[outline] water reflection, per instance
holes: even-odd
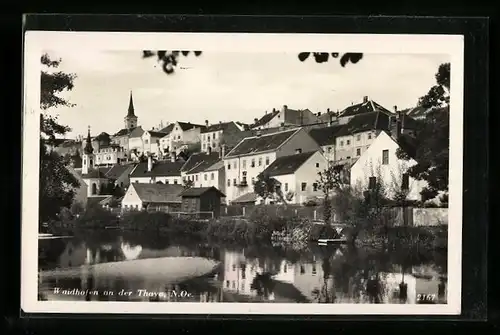
[[[309,246],[306,250],[299,251],[269,246],[233,246],[167,237],[149,236],[142,234],[107,232],[96,232],[70,240],[41,240],[39,262],[41,273],[39,289],[41,299],[53,300],[120,301],[177,301],[206,302],[292,302],[315,303],[390,303],[394,304],[437,303],[446,303],[446,255],[432,253],[422,254],[406,251],[384,253],[342,246],[330,247]],[[157,276],[139,279],[120,275],[105,278],[95,275],[92,265],[113,262],[124,262],[153,259],[163,257],[193,257],[220,262],[220,267],[204,275],[196,268],[191,278],[180,276],[178,280],[168,280]],[[72,275],[67,277],[47,278],[46,271],[72,268]],[[82,292],[77,294],[55,294],[54,288],[67,291],[75,289]],[[185,265],[181,264],[172,267],[173,274]],[[136,293],[141,289],[149,293],[163,293],[149,295]],[[118,293],[131,291],[130,295]]]

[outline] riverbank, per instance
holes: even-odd
[[[248,218],[234,217],[228,217],[211,220],[195,220],[184,218],[178,218],[162,212],[133,212],[125,213],[119,217],[108,211],[101,208],[91,208],[79,216],[49,223],[47,231],[42,232],[58,235],[72,235],[76,230],[101,229],[107,228],[111,230],[116,229],[135,232],[148,232],[153,234],[187,236],[201,240],[214,240],[224,242],[230,242],[252,244],[261,243],[278,245],[299,249],[311,242],[315,242],[319,239],[326,239],[339,238],[338,232],[331,226],[319,224],[307,219],[294,217],[272,217],[265,215],[252,215]],[[363,231],[353,234],[353,227],[346,227],[342,233],[347,243],[359,247],[371,247],[389,249],[403,247],[430,249],[447,249],[447,226],[442,225],[434,227],[393,227],[368,231]]]

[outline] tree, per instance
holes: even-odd
[[[399,159],[407,160],[414,159],[417,163],[409,168],[408,172],[411,177],[417,180],[424,180],[428,183],[421,193],[423,202],[435,198],[440,192],[444,192],[443,201],[447,197],[449,181],[448,177],[449,167],[449,100],[450,78],[450,63],[440,64],[438,71],[435,76],[437,85],[433,86],[426,95],[420,98],[419,105],[430,109],[416,131],[416,138],[415,142],[416,152],[413,157],[399,148],[396,153]]]
[[[330,165],[327,169],[318,173],[318,178],[317,182],[318,186],[322,191],[324,196],[323,201],[324,208],[324,212],[323,216],[326,223],[330,223],[332,209],[332,205],[330,196],[333,191],[338,190],[342,188],[344,183],[343,180],[343,174],[345,170],[344,166],[334,165]]]
[[[278,180],[269,176],[269,174],[265,173],[260,173],[257,177],[257,179],[254,185],[254,193],[261,197],[264,201],[267,199],[274,199],[275,196],[277,196],[281,202],[286,203],[286,201],[282,193],[280,188],[281,184]]]
[[[44,68],[41,72],[41,96],[40,105],[42,112],[40,115],[40,155],[39,216],[40,222],[45,222],[52,219],[56,219],[58,214],[62,208],[70,208],[75,194],[74,189],[80,186],[79,182],[73,174],[66,168],[67,164],[66,160],[50,148],[56,146],[56,136],[60,136],[66,134],[70,129],[69,127],[59,124],[56,116],[48,114],[48,110],[62,106],[71,107],[75,105],[60,96],[60,93],[71,90],[74,86],[73,82],[76,77],[74,74],[68,74],[61,71],[56,71],[62,60],[51,60],[46,53],[41,58],[41,63]]]
[[[179,59],[181,55],[186,57],[191,54],[197,57],[201,55],[203,51],[180,51],[176,50],[172,51],[160,50],[158,51],[144,50],[142,56],[144,58],[151,58],[156,56],[158,62],[162,63],[162,68],[165,73],[169,75],[175,73],[175,68],[177,67]],[[345,53],[342,55],[336,52],[329,53],[327,52],[312,52],[312,54],[316,63],[323,63],[328,62],[329,59],[339,58],[340,66],[345,67],[349,62],[355,64],[359,62],[363,57],[363,53]],[[303,62],[310,57],[311,52],[302,52],[298,54],[299,61]]]

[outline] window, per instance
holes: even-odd
[[[227,186],[231,186],[231,181],[229,178],[227,181]]]
[[[236,271],[236,266],[234,263],[232,266],[232,271]]]
[[[252,184],[255,184],[255,179],[253,176],[251,179]]]
[[[286,193],[288,190],[288,183],[287,184],[286,182],[284,187]]]
[[[242,168],[246,168],[246,160],[243,160],[242,163]]]
[[[286,273],[287,273],[287,264],[284,264],[283,272]]]
[[[316,264],[313,264],[312,267],[312,274],[315,275],[316,273]]]
[[[409,175],[408,173],[404,173],[402,176],[402,190],[408,190],[409,188]]]
[[[228,289],[230,285],[230,281],[228,279],[226,282],[226,286]]]
[[[269,157],[266,157],[265,160],[265,164],[268,165],[270,164],[270,160]]]
[[[301,183],[301,190],[304,191],[306,190],[307,184],[308,183]]]
[[[300,273],[303,274],[305,273],[305,269],[303,265],[300,265]]]
[[[368,133],[368,139],[372,139],[372,134],[370,133]]]
[[[148,144],[148,139],[145,139],[145,144]]]
[[[350,145],[350,140],[346,140],[346,145]]]
[[[262,159],[261,156],[258,160],[258,166],[262,166]]]
[[[369,177],[369,183],[368,188],[371,189],[375,189],[376,185],[376,177]]]
[[[227,166],[228,171],[230,168],[231,170],[231,164],[230,162]]]
[[[198,181],[198,174],[195,175],[195,180]]]
[[[356,151],[357,156],[360,156],[361,154],[361,149],[359,148],[357,148]]]
[[[330,153],[332,148],[330,147],[328,147],[327,150],[328,153]]]
[[[211,180],[214,180],[214,174],[212,171],[211,176]]]
[[[255,159],[252,159],[251,162],[251,167],[255,167]]]
[[[207,140],[210,141],[210,135],[208,135]]]
[[[340,146],[343,146],[344,144],[344,142],[342,141],[340,141]]]
[[[180,134],[179,136],[178,134],[177,139],[180,140],[181,138]]]
[[[213,139],[216,139],[217,137],[217,133],[214,133],[213,135]]]
[[[174,184],[177,184],[178,183],[177,179],[174,179]]]
[[[235,168],[236,170],[237,166],[237,162],[236,159],[233,163],[233,168]]]
[[[351,157],[352,156],[347,156],[346,159],[350,159]]]
[[[316,163],[316,168],[319,168],[320,164],[318,163]]]
[[[169,184],[169,180],[167,179],[165,182],[165,184]]]
[[[233,179],[233,184],[235,187],[237,183],[236,179]]]
[[[204,180],[207,181],[208,180],[208,176],[205,172],[204,176]]]
[[[313,183],[313,191],[317,191],[318,189],[318,184],[317,183]]]
[[[385,165],[389,164],[389,150],[383,150],[382,153],[382,164]]]

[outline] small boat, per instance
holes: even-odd
[[[347,239],[345,238],[335,238],[333,239],[319,239],[317,240],[318,244],[323,245],[325,245],[333,243],[346,243],[347,241]]]
[[[43,233],[39,233],[38,238],[40,240],[58,239],[68,238],[72,238],[72,236],[59,236],[51,234]]]

